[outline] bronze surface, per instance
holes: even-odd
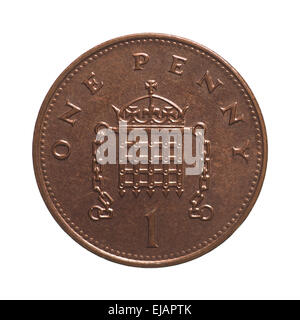
[[[155,267],[172,265],[187,261],[203,255],[225,241],[245,219],[256,201],[264,179],[267,159],[267,143],[265,127],[259,107],[250,89],[234,68],[212,51],[194,42],[174,36],[158,34],[137,34],[114,39],[95,47],[78,58],[62,73],[52,86],[43,103],[36,123],[33,145],[34,168],[40,191],[52,215],[64,230],[75,240],[89,250],[104,258],[124,264],[143,267]],[[184,174],[184,166],[160,165],[149,165],[134,167],[116,164],[98,165],[95,156],[97,130],[102,127],[109,127],[118,132],[118,119],[125,119],[131,126],[138,125],[148,129],[153,126],[205,128],[205,153],[204,172],[199,176],[188,176]],[[154,109],[146,112],[144,105],[150,99]],[[144,121],[145,111],[149,120]]]

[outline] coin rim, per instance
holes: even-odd
[[[94,47],[80,56],[67,67],[59,76],[53,84],[44,99],[37,118],[34,131],[33,142],[33,158],[34,170],[39,190],[48,209],[56,221],[67,234],[82,246],[95,254],[111,261],[130,266],[141,267],[159,267],[175,265],[186,262],[199,257],[214,249],[230,237],[248,216],[258,197],[263,184],[266,172],[268,153],[268,149],[266,129],[263,117],[259,106],[251,90],[245,81],[237,71],[225,60],[217,54],[204,46],[185,38],[168,34],[156,33],[137,33],[123,36],[112,39]],[[49,195],[42,175],[40,157],[40,136],[42,123],[52,96],[61,82],[70,71],[83,60],[88,57],[93,53],[120,42],[142,39],[148,38],[170,40],[196,47],[210,55],[225,65],[236,77],[243,86],[252,101],[258,116],[262,131],[262,155],[263,159],[260,175],[250,201],[238,221],[210,245],[183,256],[153,261],[149,260],[142,260],[126,258],[112,254],[95,246],[79,235],[62,217],[54,205]]]

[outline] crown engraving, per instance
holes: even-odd
[[[135,99],[128,104],[120,108],[112,106],[116,113],[118,121],[126,121],[128,125],[133,124],[154,125],[152,124],[184,125],[184,119],[188,106],[182,108],[173,102],[166,98],[161,96],[153,93],[158,89],[158,83],[154,80],[149,80],[145,82],[145,88],[148,92],[148,94],[139,98]]]

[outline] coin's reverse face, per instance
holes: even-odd
[[[166,266],[186,261],[207,253],[228,238],[247,216],[259,193],[265,173],[267,153],[266,134],[261,113],[255,98],[244,80],[228,63],[208,49],[193,42],[173,36],[152,34],[139,34],[119,38],[100,45],[87,52],[70,65],[56,81],[45,98],[37,120],[34,137],[34,160],[35,172],[41,193],[50,211],[62,228],[74,239],[86,248],[102,257],[123,264],[146,267]]]

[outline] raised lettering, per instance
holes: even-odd
[[[65,140],[58,140],[57,143],[56,141],[52,147],[52,152],[55,158],[59,160],[63,160],[67,159],[70,155],[71,151],[71,147],[69,143]],[[65,151],[63,151],[61,150],[59,153],[58,148],[59,147]]]
[[[135,70],[142,70],[144,69],[144,65],[148,63],[149,59],[149,55],[145,53],[137,53],[133,54],[135,64],[134,69]]]
[[[229,124],[230,125],[231,125],[237,122],[242,121],[243,121],[244,117],[244,114],[242,113],[239,115],[237,115],[237,102],[235,102],[225,107],[221,107],[220,110],[222,111],[223,115],[228,111],[230,111]]]
[[[247,163],[250,155],[246,152],[249,150],[249,144],[250,142],[248,138],[246,142],[246,143],[240,147],[232,147],[233,157],[237,155],[242,157]]]
[[[204,81],[206,84],[207,88],[209,92],[210,93],[212,93],[218,87],[223,85],[223,82],[219,79],[216,80],[216,82],[215,84],[211,76],[209,70],[207,70],[203,77],[202,77],[200,81],[197,82],[197,84],[201,87]]]
[[[65,105],[71,108],[70,110],[64,113],[60,116],[59,115],[59,119],[65,121],[65,122],[74,126],[74,125],[77,120],[78,119],[69,119],[73,116],[78,113],[82,111],[79,107],[73,104],[68,101],[67,101]]]
[[[103,86],[103,81],[99,81],[97,80],[94,72],[91,72],[90,77],[89,75],[88,79],[84,80],[82,83],[88,88],[92,95],[96,94]]]
[[[168,71],[177,75],[182,75],[183,71],[182,66],[186,63],[187,59],[186,58],[175,55],[173,55],[173,61],[170,70]]]

